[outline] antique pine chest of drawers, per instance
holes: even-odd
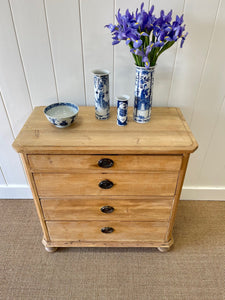
[[[173,243],[172,232],[178,202],[180,195],[190,153],[197,149],[197,143],[178,108],[152,108],[152,120],[146,124],[137,124],[132,119],[132,109],[129,110],[128,125],[123,127],[116,126],[116,109],[111,107],[111,115],[108,120],[100,121],[95,118],[94,107],[80,107],[79,115],[73,125],[65,129],[55,128],[45,117],[43,111],[44,107],[36,107],[20,132],[13,145],[21,155],[33,195],[34,200],[44,235],[43,243],[47,251],[51,252],[60,247],[157,247],[161,252],[169,249]]]

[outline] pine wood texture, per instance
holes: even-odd
[[[82,220],[94,220],[121,221],[119,220],[128,221],[163,221],[167,222],[169,221],[173,198],[159,198],[143,200],[134,199],[124,199],[110,198],[112,199],[103,198],[100,200],[87,199],[83,198],[77,199],[41,199],[41,205],[43,209],[45,220],[51,220],[49,221],[60,220],[66,221],[75,220],[73,221]],[[115,210],[111,213],[102,213],[101,208],[105,206],[110,206]]]
[[[185,152],[192,153],[197,147],[197,143],[178,108],[172,108],[157,107],[152,109],[152,118],[150,122],[145,124],[138,124],[132,120],[132,108],[129,108],[128,117],[128,125],[123,127],[116,126],[116,108],[112,107],[110,111],[111,116],[107,121],[97,120],[95,117],[94,107],[80,107],[79,115],[73,125],[65,129],[60,129],[49,123],[43,113],[44,107],[36,107],[13,144],[14,148],[19,152],[48,154],[59,153],[61,154],[66,153],[86,154],[84,153],[99,154],[103,153],[110,154],[166,154],[180,154]]]
[[[99,168],[98,163],[101,159],[110,159],[114,161],[113,167],[107,168],[107,172],[115,172],[119,171],[124,172],[128,172],[139,171],[143,172],[148,171],[179,171],[181,165],[182,159],[182,155],[169,155],[165,156],[161,155],[154,156],[144,155],[140,156],[130,155],[65,155],[28,155],[29,163],[32,171],[35,172],[41,171],[42,172],[67,172],[65,171],[74,172],[89,172],[94,171],[101,172],[105,169]]]
[[[48,122],[43,113],[43,107],[36,107],[13,144],[14,148],[21,153],[31,188],[44,235],[43,243],[47,251],[54,250],[59,247],[156,247],[162,252],[169,250],[173,242],[172,232],[178,203],[188,162],[189,154],[199,147],[179,109],[175,108],[153,108],[151,121],[146,124],[138,124],[132,121],[131,109],[129,112],[129,125],[122,128],[116,125],[116,110],[112,107],[110,119],[105,121],[95,120],[94,107],[81,107],[78,118],[72,126],[65,129],[56,128]],[[102,159],[110,159],[114,163],[108,168],[102,168],[98,161]],[[112,186],[106,189],[99,186],[101,182],[106,180],[113,182]],[[109,213],[105,213],[100,209],[105,206],[109,206],[114,209]],[[105,227],[112,227],[114,232],[104,233],[100,230]]]
[[[127,242],[142,241],[154,241],[163,242],[165,239],[165,234],[168,224],[163,222],[134,222],[106,221],[77,221],[72,222],[56,221],[54,222],[48,221],[46,222],[51,240],[58,241],[90,241],[96,242],[101,241],[111,241],[118,242],[123,241]],[[111,227],[115,230],[111,233],[102,233],[101,229],[105,227]]]
[[[184,154],[183,160],[180,172],[179,173],[179,177],[177,183],[177,187],[175,192],[175,196],[173,202],[173,208],[171,211],[171,219],[169,225],[169,227],[166,238],[167,240],[171,238],[172,238],[172,234],[173,226],[175,221],[175,217],[178,203],[182,189],[184,179],[187,167],[190,154],[186,154],[188,153]]]
[[[107,196],[118,195],[116,196],[125,195],[129,196],[136,195],[136,196],[147,195],[174,196],[178,173],[150,173],[130,174],[99,174],[79,173],[67,174],[35,173],[34,178],[38,191],[39,197],[52,197],[80,195],[97,195],[101,196],[103,195]],[[103,189],[99,187],[99,183],[105,180],[109,180],[114,184],[112,188],[108,189]]]
[[[43,212],[42,211],[41,204],[39,200],[37,189],[35,184],[33,178],[32,174],[29,168],[29,165],[27,160],[27,156],[23,154],[20,154],[24,167],[32,193],[36,209],[41,225],[45,240],[48,241],[49,241],[49,236],[45,221],[44,220]]]
[[[162,247],[167,249],[171,247],[173,245],[174,241],[175,240],[171,239],[168,241],[151,241],[153,240],[145,241],[119,241],[121,242],[115,241],[83,241],[79,240],[73,241],[57,241],[51,240],[53,241],[47,241],[44,239],[42,239],[42,243],[47,251],[46,247],[50,248],[54,247],[108,247],[141,247],[145,248],[154,247],[160,248]],[[162,253],[161,249],[160,250]]]

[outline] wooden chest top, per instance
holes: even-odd
[[[57,128],[53,125],[49,123],[44,114],[44,106],[35,108],[13,144],[13,146],[19,153],[38,153],[73,154],[71,153],[82,154],[86,153],[93,154],[101,153],[122,154],[174,154],[189,153],[193,152],[197,149],[198,145],[181,113],[180,109],[172,107],[153,107],[151,121],[145,124],[138,124],[132,120],[132,116],[133,108],[129,108],[128,115],[128,125],[123,127],[116,126],[116,108],[112,107],[110,111],[110,118],[107,120],[96,120],[94,107],[81,107],[77,118],[72,126],[64,129]]]

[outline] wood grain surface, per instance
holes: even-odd
[[[121,199],[105,198],[98,200],[81,198],[79,199],[41,199],[41,205],[43,209],[45,220],[114,220],[121,221],[119,220],[128,221],[169,221],[173,198],[159,198],[143,200],[133,199]],[[106,206],[110,206],[115,210],[111,213],[102,213],[101,208]]]
[[[165,238],[166,231],[169,223],[158,222],[131,222],[109,221],[77,221],[72,222],[60,221],[48,221],[46,222],[50,237],[51,240],[56,241],[115,241],[119,242],[121,241],[125,242],[132,241],[159,241],[163,242]],[[101,232],[101,229],[105,227],[112,227],[114,230],[114,232],[105,234]]]
[[[79,115],[72,126],[64,129],[60,129],[49,123],[43,112],[44,107],[36,107],[13,144],[14,148],[19,152],[36,153],[61,153],[81,153],[102,154],[100,153],[121,154],[141,154],[162,153],[171,154],[169,153],[180,154],[186,152],[193,152],[198,146],[179,109],[170,107],[160,107],[152,109],[152,117],[151,122],[144,124],[138,124],[132,120],[132,109],[129,107],[128,118],[128,125],[121,128],[116,125],[116,108],[112,107],[110,111],[111,117],[107,120],[98,120],[95,118],[94,107],[80,107]]]
[[[105,172],[105,171],[110,172],[120,171],[125,172],[139,171],[143,172],[148,171],[178,171],[181,165],[182,157],[181,155],[138,155],[93,155],[28,155],[28,158],[30,165],[32,171],[53,172],[73,172],[77,171],[82,172],[88,172],[92,171]],[[104,158],[113,160],[113,166],[109,168],[103,168],[99,167],[98,162],[102,159],[106,159]]]
[[[37,188],[40,197],[58,197],[78,195],[103,195],[107,196],[114,195],[140,195],[174,196],[178,174],[177,172],[172,172],[170,173],[150,173],[128,174],[118,174],[112,173],[108,174],[84,173],[59,174],[43,173],[35,173],[34,178]],[[99,187],[99,183],[105,180],[110,180],[114,184],[112,188],[108,189],[103,189]]]

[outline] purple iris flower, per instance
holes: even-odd
[[[145,64],[145,67],[148,68],[150,67],[150,63],[148,57],[149,56],[144,56],[142,60],[142,62],[146,63]]]
[[[183,34],[180,45],[181,49],[182,47],[187,35],[189,34],[187,32],[184,36]]]
[[[152,43],[146,47],[146,56],[148,56],[151,51],[151,50],[154,45],[154,43]]]
[[[158,41],[154,43],[153,47],[160,47],[164,46],[165,43],[161,41]]]
[[[137,49],[134,51],[135,54],[142,57],[146,55],[145,54],[143,50]]]
[[[158,58],[163,52],[169,48],[179,39],[181,39],[180,47],[182,47],[188,33],[185,33],[185,25],[183,25],[183,15],[177,16],[173,22],[172,19],[172,9],[166,15],[163,9],[161,10],[159,18],[154,15],[154,6],[151,7],[149,11],[145,11],[144,7],[144,3],[142,3],[140,8],[141,9],[131,13],[128,8],[123,16],[119,8],[116,16],[117,24],[109,24],[105,26],[109,29],[112,34],[112,44],[114,45],[118,44],[122,39],[130,47],[130,51],[134,57],[136,65],[148,68],[155,65]]]
[[[147,68],[149,68],[150,64],[148,57],[148,54],[143,51],[144,50],[136,49],[134,52],[135,54],[143,58],[142,59],[141,61],[145,64],[146,69]]]
[[[112,33],[117,27],[117,26],[113,24],[108,24],[110,25],[105,25],[105,27],[107,27]]]
[[[133,43],[134,48],[136,48],[136,49],[140,47],[142,44],[143,43],[141,39],[137,40],[136,39]]]
[[[183,16],[182,14],[180,18],[177,14],[176,18],[176,22],[180,25],[183,23]]]
[[[116,44],[120,43],[120,40],[115,39],[112,43],[112,45],[116,45]]]

